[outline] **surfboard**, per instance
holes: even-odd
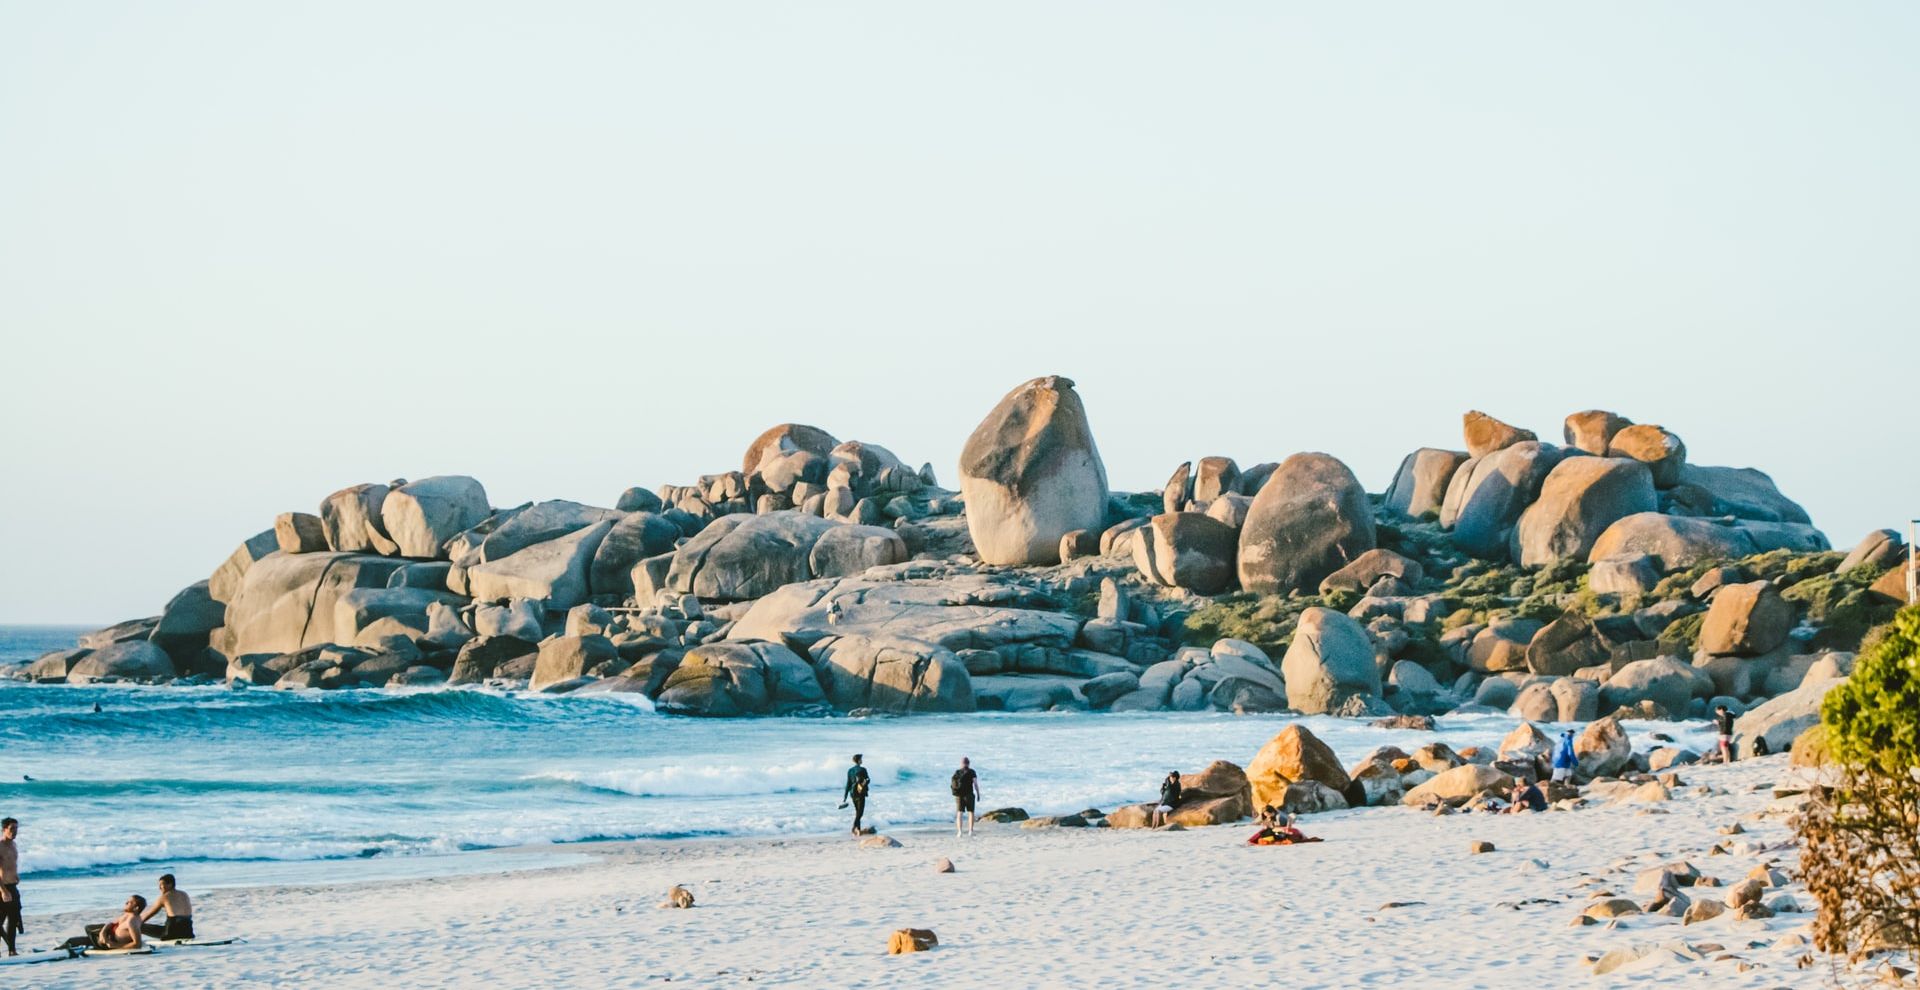
[[[243,943],[243,939],[235,937],[218,939],[191,938],[187,939],[165,940],[148,939],[149,943],[157,946],[172,947],[195,947],[218,946]]]
[[[101,949],[97,948],[81,949],[80,952],[89,957],[98,956],[114,956],[152,954],[156,951],[152,945],[143,945],[136,948],[132,947],[113,949]]]
[[[23,953],[16,956],[0,957],[0,965],[22,965],[70,959],[75,957],[82,950],[61,948],[54,948]]]

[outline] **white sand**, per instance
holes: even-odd
[[[1431,815],[1391,807],[1306,819],[1323,844],[1270,848],[1244,846],[1250,825],[1167,832],[986,826],[970,841],[942,831],[902,832],[902,849],[859,849],[851,839],[608,845],[603,863],[566,869],[343,887],[210,891],[198,898],[196,919],[203,935],[244,934],[246,945],[0,969],[0,986],[306,987],[529,986],[585,987],[773,985],[815,987],[1282,986],[1552,987],[1566,985],[1807,986],[1824,981],[1825,969],[1797,970],[1798,950],[1770,944],[1790,932],[1804,933],[1810,914],[1739,923],[1725,917],[1683,928],[1677,919],[1635,916],[1615,927],[1568,927],[1587,901],[1589,876],[1627,897],[1636,870],[1681,857],[1731,884],[1769,856],[1791,866],[1794,852],[1707,856],[1714,842],[1779,843],[1790,836],[1783,817],[1742,821],[1749,833],[1728,839],[1714,829],[1765,807],[1773,796],[1751,788],[1789,775],[1783,756],[1722,768],[1681,769],[1684,780],[1722,791],[1706,797],[1684,789],[1656,815],[1624,805],[1525,816]],[[1639,972],[1593,977],[1585,960],[1614,947],[1676,939],[1720,943],[1754,967],[1742,973],[1734,961],[1666,962]],[[887,934],[904,926],[933,928],[942,942],[933,952],[889,958]],[[93,917],[30,918],[36,945]],[[700,903],[690,912],[654,908],[674,882],[690,887]],[[1471,840],[1496,842],[1496,853],[1470,855]],[[956,861],[957,874],[932,871],[941,855]]]

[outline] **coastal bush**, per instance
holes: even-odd
[[[1815,649],[1857,650],[1868,631],[1891,620],[1900,606],[1887,602],[1870,593],[1868,589],[1881,572],[1879,568],[1864,566],[1842,574],[1829,572],[1795,583],[1782,592],[1782,596],[1800,608],[1807,619],[1820,627],[1811,644]]]
[[[1705,612],[1679,617],[1660,632],[1657,641],[1674,647],[1681,656],[1691,656],[1697,648],[1699,638],[1705,619]]]
[[[1852,675],[1825,696],[1820,714],[1826,745],[1838,767],[1833,785],[1816,788],[1797,827],[1805,849],[1799,870],[1819,908],[1813,926],[1815,947],[1854,962],[1884,950],[1920,949],[1920,605],[1900,611],[1888,635],[1858,659]]]
[[[1221,596],[1187,615],[1182,622],[1182,640],[1185,645],[1208,647],[1221,638],[1234,638],[1253,643],[1275,658],[1283,654],[1290,642],[1300,614],[1307,608],[1325,604],[1319,596],[1256,595],[1241,592]]]

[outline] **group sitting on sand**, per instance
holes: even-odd
[[[185,892],[178,889],[174,875],[169,873],[158,877],[159,896],[150,904],[142,895],[132,894],[122,906],[121,913],[106,923],[85,926],[85,934],[69,938],[63,947],[108,950],[143,948],[145,937],[167,941],[187,940],[194,937],[191,899]],[[167,913],[164,925],[147,923],[163,909]]]

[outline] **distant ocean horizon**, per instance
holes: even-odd
[[[569,697],[459,688],[314,691],[117,685],[74,687],[0,680],[0,814],[22,819],[21,865],[30,912],[109,905],[169,870],[191,888],[441,874],[564,861],[565,844],[587,840],[831,834],[847,829],[848,813],[837,808],[849,756],[862,751],[876,781],[868,821],[886,827],[951,821],[947,776],[963,755],[980,769],[985,808],[1019,805],[1035,813],[1061,813],[1148,800],[1167,770],[1193,771],[1218,758],[1244,765],[1281,726],[1300,720],[1351,763],[1379,745],[1415,746],[1435,736],[1326,717],[1205,713],[990,713],[901,717],[704,719],[658,715],[644,699],[615,694]],[[0,658],[16,661],[70,645],[84,628],[0,626]],[[1519,720],[1504,716],[1447,716],[1436,735],[1455,747],[1495,745]],[[1631,723],[1638,744],[1655,728],[1699,749],[1710,742],[1705,723]],[[552,856],[464,856],[471,851],[530,845],[553,847]]]

